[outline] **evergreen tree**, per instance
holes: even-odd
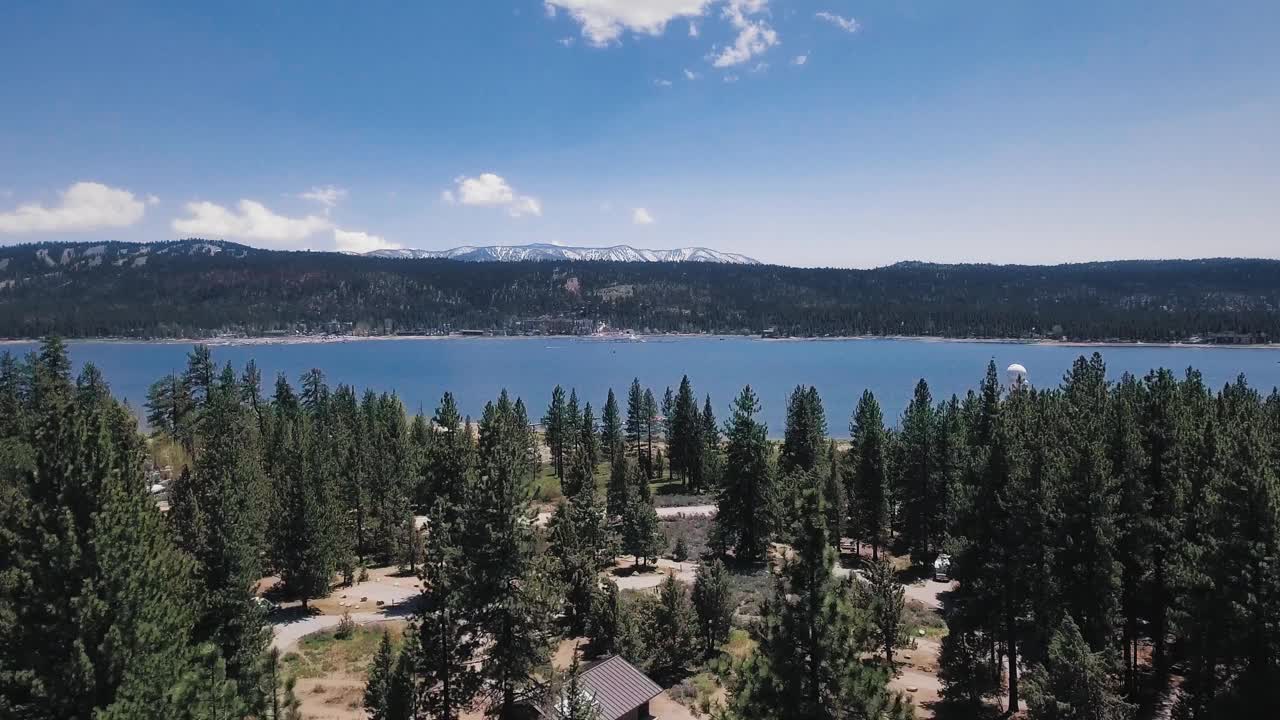
[[[701,438],[703,442],[703,450],[702,465],[703,469],[702,484],[698,487],[705,487],[718,488],[722,480],[723,463],[720,432],[711,402],[710,395],[706,395],[703,410],[700,417],[702,426]]]
[[[1110,398],[1102,357],[1096,352],[1090,360],[1077,358],[1062,385],[1065,458],[1067,474],[1058,494],[1057,512],[1061,514],[1053,555],[1056,576],[1071,581],[1062,583],[1063,602],[1092,649],[1102,650],[1114,641],[1120,598],[1121,567],[1114,554],[1118,537],[1119,489],[1108,452],[1107,416]]]
[[[1091,651],[1075,623],[1068,614],[1054,633],[1044,665],[1033,670],[1027,681],[1028,717],[1034,720],[1126,720],[1133,717],[1135,708],[1124,701],[1108,672],[1108,662],[1103,653]]]
[[[564,602],[571,629],[576,633],[582,632],[589,621],[593,602],[599,586],[598,573],[612,563],[617,551],[617,541],[605,520],[603,512],[598,503],[593,489],[589,487],[556,508],[548,524],[550,553],[557,563],[558,574],[564,591]]]
[[[847,502],[843,480],[841,476],[841,465],[840,456],[834,441],[828,443],[826,458],[826,468],[821,489],[821,494],[827,510],[827,519],[828,534],[833,547],[839,552],[847,510]]]
[[[701,643],[704,654],[710,657],[720,645],[728,640],[734,608],[733,592],[727,568],[718,558],[709,563],[703,563],[699,565],[692,591],[692,599],[697,621],[697,635]]]
[[[671,679],[681,676],[695,660],[698,654],[698,639],[695,633],[695,615],[685,586],[669,574],[659,588],[659,599],[655,608],[648,641],[651,656],[650,669],[660,678]]]
[[[667,448],[668,464],[668,479],[674,479],[674,464],[671,457],[672,451],[673,426],[675,411],[675,398],[673,390],[668,386],[665,390],[660,406],[661,420],[661,432],[663,440]],[[657,473],[661,476],[661,468]]]
[[[903,416],[900,436],[903,461],[897,474],[901,482],[899,496],[903,499],[904,527],[913,562],[923,565],[931,560],[934,549],[932,542],[937,535],[936,525],[943,522],[938,494],[939,486],[938,471],[934,463],[938,460],[937,436],[939,423],[927,382],[922,379],[916,385],[914,395]]]
[[[645,389],[643,399],[643,422],[646,447],[644,467],[647,477],[655,477],[654,446],[655,435],[658,430],[657,426],[658,418],[658,406],[651,389]]]
[[[561,386],[557,385],[553,390],[550,404],[542,420],[544,439],[550,451],[556,476],[563,482],[566,451],[568,444],[568,435],[569,419],[567,413],[565,392]]]
[[[786,474],[795,471],[812,472],[816,469],[826,442],[826,419],[821,400],[815,387],[796,386],[789,398],[787,409],[783,443],[778,462],[780,471]]]
[[[836,560],[823,519],[827,513],[820,496],[811,490],[803,493],[804,510],[797,515],[807,520],[794,556],[786,560],[774,594],[764,608],[758,634],[758,646],[739,671],[728,710],[733,718],[760,720],[834,720],[838,718],[911,718],[911,704],[886,690],[886,672],[860,663],[858,654],[870,647],[871,635],[866,616],[852,605],[850,588],[832,575]]]
[[[437,502],[443,502],[444,521],[454,528],[458,526],[467,500],[475,449],[471,434],[458,409],[453,394],[445,392],[431,420],[436,437],[427,450],[424,467],[426,477],[427,495],[432,501],[426,508]]]
[[[648,480],[638,465],[633,465],[627,493],[627,499],[621,517],[621,549],[626,554],[634,556],[637,564],[647,564],[650,558],[656,558],[664,543],[657,514],[648,491]]]
[[[604,578],[601,589],[594,596],[588,632],[593,652],[602,655],[610,654],[616,649],[620,632],[621,612],[619,590],[613,579]]]
[[[887,438],[880,407],[873,394],[868,390],[861,396],[850,425],[852,441],[850,455],[852,464],[850,496],[855,499],[852,504],[858,515],[853,519],[856,532],[871,543],[874,558],[878,558],[880,546],[884,545],[890,522],[890,490],[888,482],[888,455]]]
[[[534,467],[529,456],[530,438],[521,403],[511,403],[504,391],[496,404],[490,403],[481,422],[481,470],[473,486],[465,520],[468,531],[463,548],[470,562],[470,598],[482,600],[484,604],[475,611],[470,630],[488,649],[480,672],[493,714],[500,718],[510,718],[518,705],[534,689],[533,672],[548,660],[552,621],[557,601],[549,592],[548,580],[553,572],[537,551],[530,517]]]
[[[648,474],[648,467],[646,463],[648,457],[645,444],[648,425],[646,415],[645,392],[639,382],[638,378],[634,378],[628,393],[628,404],[625,422],[624,435],[628,451]]]
[[[370,720],[387,720],[388,698],[392,675],[394,675],[396,655],[391,642],[389,631],[384,629],[379,645],[369,668],[363,696],[363,707],[368,712]]]
[[[699,488],[702,472],[701,464],[702,460],[701,426],[697,403],[688,376],[684,375],[681,381],[671,409],[668,432],[669,461],[672,472],[680,475],[687,490],[691,489],[695,491]]]
[[[631,464],[624,452],[618,447],[616,451],[609,454],[612,456],[609,481],[607,486],[606,509],[607,514],[610,519],[620,519],[626,511],[629,500],[628,494],[630,486],[632,472],[630,468]]]
[[[866,574],[866,589],[867,605],[876,637],[883,652],[886,666],[892,673],[894,668],[893,651],[900,641],[903,633],[903,614],[905,606],[905,594],[903,586],[898,582],[892,567],[887,560],[883,558],[871,563]]]
[[[225,661],[225,675],[237,682],[246,695],[256,684],[254,672],[267,641],[261,613],[253,601],[254,587],[260,575],[259,553],[264,547],[256,499],[264,482],[260,460],[256,421],[247,414],[239,401],[234,374],[227,366],[220,382],[209,392],[201,423],[201,450],[191,471],[185,474],[172,486],[170,517],[179,543],[196,561],[197,593],[200,617],[197,626],[197,637],[208,639],[216,645]]]
[[[480,648],[479,638],[472,632],[468,621],[474,609],[475,598],[469,592],[468,564],[461,547],[453,540],[455,530],[448,520],[450,509],[438,499],[429,518],[425,553],[420,575],[423,586],[419,609],[407,632],[416,638],[411,657],[420,709],[431,717],[443,720],[455,720],[461,712],[471,707],[480,689],[481,678],[472,663]]]
[[[625,442],[625,438],[621,416],[617,401],[612,389],[609,389],[601,420],[600,443],[607,455],[608,459],[611,463],[615,460],[615,450]]]
[[[713,532],[721,546],[734,548],[736,558],[741,562],[757,562],[764,559],[767,545],[772,536],[775,504],[773,470],[770,466],[766,426],[755,419],[761,408],[754,392],[748,385],[735,400],[732,415],[725,428],[728,440],[726,465],[723,474]]]
[[[340,554],[334,506],[333,489],[336,479],[324,451],[327,446],[323,438],[317,438],[309,419],[304,415],[295,421],[284,437],[290,448],[283,484],[282,531],[275,554],[283,585],[289,594],[300,599],[305,609],[310,599],[328,596],[333,575],[337,568]]]
[[[581,681],[581,670],[578,658],[575,653],[568,675],[557,706],[555,720],[602,720],[603,716],[599,705],[595,700]]]
[[[577,444],[577,448],[583,459],[583,465],[591,468],[594,483],[594,471],[600,460],[600,440],[596,421],[591,403],[587,402],[582,411]]]
[[[1132,375],[1125,373],[1113,390],[1108,415],[1108,454],[1119,487],[1116,552],[1120,567],[1120,611],[1122,618],[1122,652],[1124,667],[1124,687],[1131,696],[1136,690],[1140,636],[1139,624],[1144,605],[1143,589],[1150,564],[1150,550],[1146,528],[1151,519],[1145,482],[1147,460],[1143,448],[1139,414],[1143,403],[1141,386]]]

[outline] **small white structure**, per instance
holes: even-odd
[[[1028,383],[1028,373],[1026,368],[1022,364],[1015,363],[1008,366],[1006,371],[1009,387],[1017,387]]]
[[[945,582],[950,580],[951,560],[951,556],[944,553],[938,555],[934,562],[934,581]]]

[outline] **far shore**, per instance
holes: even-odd
[[[327,344],[378,341],[546,341],[551,340],[627,343],[638,342],[699,339],[712,340],[743,339],[767,342],[837,342],[885,340],[942,343],[1022,345],[1035,345],[1088,348],[1133,347],[1195,349],[1280,350],[1280,343],[1242,344],[1124,341],[1115,340],[1083,341],[1019,338],[967,338],[932,336],[874,335],[763,338],[758,335],[721,335],[686,333],[656,333],[652,334],[637,334],[631,337],[610,335],[542,335],[538,336],[470,335],[369,335],[218,336],[203,338],[142,338],[120,337],[65,338],[68,343],[101,343],[178,345],[201,344],[217,347]],[[37,343],[40,338],[0,338],[0,346]]]

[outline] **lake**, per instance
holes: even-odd
[[[633,376],[652,389],[660,401],[664,387],[676,388],[683,374],[688,374],[700,399],[710,392],[720,421],[726,419],[730,402],[745,383],[756,389],[771,436],[781,436],[787,396],[796,384],[815,385],[824,399],[832,435],[844,435],[859,395],[869,387],[880,400],[887,422],[896,423],[911,396],[916,381],[923,377],[929,382],[935,401],[979,385],[990,359],[1002,370],[1013,362],[1024,364],[1034,385],[1056,385],[1078,355],[1094,352],[1092,347],[1006,343],[879,339],[783,341],[736,337],[676,338],[648,337],[642,343],[566,338],[397,339],[299,344],[214,345],[214,360],[241,368],[252,357],[263,371],[265,393],[270,394],[275,375],[283,372],[295,383],[302,372],[319,367],[332,384],[345,383],[378,391],[395,391],[410,410],[431,413],[443,391],[453,391],[464,413],[478,416],[485,402],[504,388],[524,398],[534,422],[540,419],[555,384],[576,388],[583,401],[591,401],[598,417],[608,389],[613,387],[625,412],[625,393]],[[1243,372],[1253,385],[1268,392],[1280,382],[1280,349],[1140,346],[1099,347],[1113,379],[1127,371],[1141,376],[1154,367],[1199,368],[1209,385],[1217,389]],[[140,408],[149,385],[162,375],[183,369],[190,344],[85,341],[70,343],[71,357],[77,368],[89,361],[100,367],[116,395]],[[11,344],[0,348],[21,354],[35,348],[35,344]]]

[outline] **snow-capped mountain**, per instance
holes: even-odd
[[[737,264],[760,264],[758,260],[739,254],[722,252],[706,248],[696,247],[662,250],[640,249],[625,245],[595,248],[562,246],[547,244],[531,244],[518,246],[463,246],[445,250],[398,249],[372,251],[365,254],[374,257],[408,259],[441,258],[477,262],[547,260],[589,260],[635,262],[707,262]]]

